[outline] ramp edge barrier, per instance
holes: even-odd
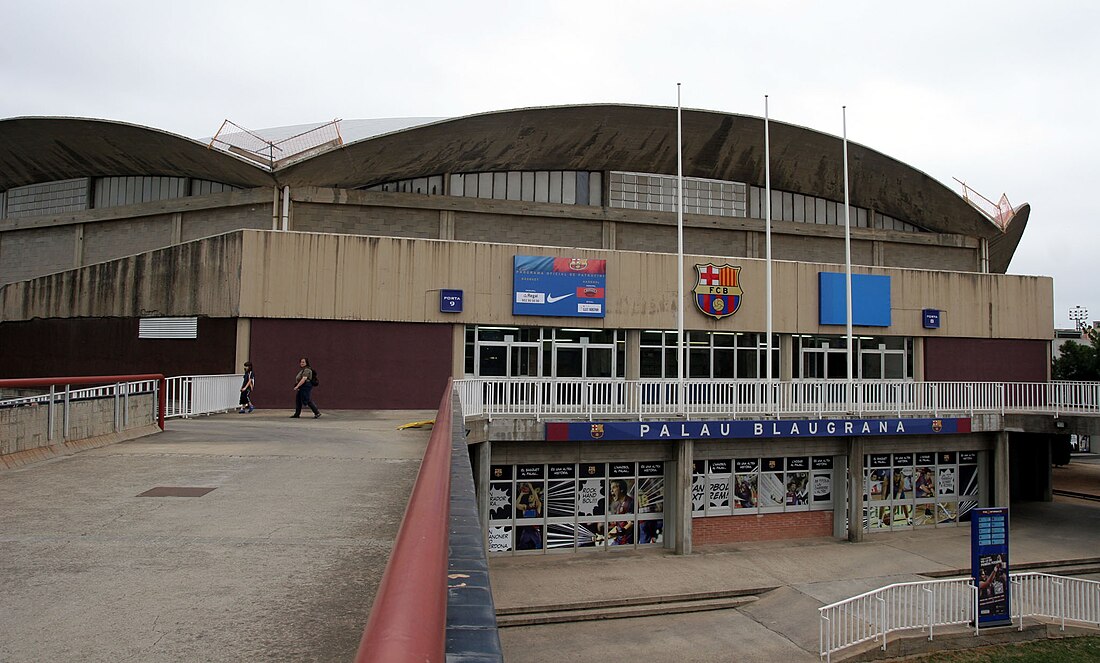
[[[146,381],[155,381],[157,386],[157,423],[160,429],[164,431],[165,425],[166,391],[166,377],[162,374],[130,374],[126,375],[85,376],[0,379],[0,388],[25,389],[78,385],[107,385]],[[51,408],[54,399],[64,399],[65,392],[54,392],[50,401]]]
[[[355,663],[442,663],[445,659],[448,582],[449,512],[451,472],[452,381],[448,379],[421,466],[355,658]]]

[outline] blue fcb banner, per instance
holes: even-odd
[[[638,440],[713,439],[743,439],[809,437],[926,435],[971,433],[971,422],[969,418],[900,418],[896,419],[839,419],[747,421],[743,420],[711,421],[664,421],[552,422],[546,424],[546,441]]]
[[[515,255],[514,260],[513,289],[513,315],[528,315],[566,317],[587,317],[604,318],[606,313],[606,260],[598,259]]]

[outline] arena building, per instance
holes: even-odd
[[[449,377],[458,380],[465,405],[478,404],[466,421],[492,552],[603,550],[814,536],[860,537],[870,531],[956,526],[972,507],[1049,494],[1049,476],[1027,477],[1015,469],[1049,459],[1051,422],[989,417],[840,416],[811,406],[807,395],[847,384],[849,360],[857,382],[888,386],[895,399],[911,384],[1048,382],[1054,319],[1052,279],[1005,274],[1029,218],[1026,204],[993,217],[917,169],[861,145],[848,144],[855,346],[848,353],[844,302],[845,204],[841,138],[794,125],[770,122],[773,338],[767,339],[764,119],[695,109],[683,111],[683,270],[678,274],[676,109],[658,107],[587,105],[500,111],[453,119],[335,122],[321,138],[300,138],[295,131],[226,134],[204,143],[145,127],[91,119],[15,118],[0,121],[0,344],[4,377],[160,372],[171,375],[233,373],[251,359],[258,377],[254,403],[261,408],[292,407],[291,381],[299,356],[308,356],[321,377],[316,399],[322,408],[434,408]],[[724,416],[718,386],[740,404],[778,393],[771,385],[802,385],[803,408],[762,408],[753,416]],[[691,412],[677,390],[679,283],[684,283],[688,382],[701,391]],[[605,409],[601,419],[581,405],[634,400],[634,409]]]

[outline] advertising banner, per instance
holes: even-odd
[[[604,318],[606,310],[606,260],[598,259],[515,255],[514,260],[513,287],[513,315],[528,315],[566,317],[587,317]]]
[[[1011,624],[1009,566],[1008,507],[992,508],[974,508],[971,523],[972,579],[978,588],[978,627],[1002,626]]]

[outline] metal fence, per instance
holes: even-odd
[[[830,380],[773,381],[749,379],[727,380],[685,380],[682,387],[676,379],[639,379],[469,378],[455,381],[465,416],[488,416],[571,417],[575,418],[681,416],[692,418],[711,416],[731,417],[864,415],[929,416],[1020,413],[1065,414],[1100,414],[1100,382],[1049,382],[1043,383],[987,382],[842,381]]]
[[[931,641],[937,627],[965,624],[974,627],[975,635],[979,632],[977,625],[978,589],[970,577],[893,584],[819,608],[819,655],[830,662],[832,653],[868,641],[881,642],[881,650],[887,650],[887,635],[898,631],[915,630],[926,633]],[[1064,631],[1067,621],[1100,628],[1100,582],[1040,573],[1029,572],[1010,575],[1012,617],[1022,630],[1024,617],[1057,620]]]
[[[0,408],[46,407],[46,415],[42,424],[46,430],[45,441],[52,442],[58,434],[65,440],[69,440],[73,405],[80,402],[109,399],[113,399],[113,431],[118,432],[130,426],[130,396],[149,394],[153,396],[153,418],[163,430],[163,418],[164,376],[157,374],[135,375],[92,376],[41,378],[0,379],[0,390],[38,391],[43,393],[26,394],[0,400]]]
[[[169,418],[185,417],[229,411],[239,407],[240,387],[242,376],[238,374],[226,374],[222,375],[204,375],[167,377],[165,417]]]

